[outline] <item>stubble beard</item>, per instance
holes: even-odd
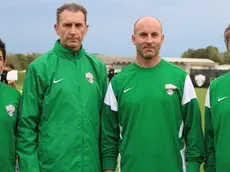
[[[150,60],[157,56],[158,52],[157,53],[156,49],[154,49],[154,53],[149,54],[145,54],[144,52],[137,49],[137,51],[143,59]]]

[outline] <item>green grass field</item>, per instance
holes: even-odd
[[[205,98],[207,90],[206,88],[196,88],[195,90],[197,95],[201,110],[202,116],[202,126],[204,126],[204,112]],[[23,87],[23,85],[24,77],[25,73],[19,72],[18,74],[19,79],[16,83],[17,85],[17,89],[21,91]],[[201,172],[203,172],[203,167],[201,167]]]
[[[17,88],[18,90],[22,90],[25,76],[25,72],[23,72],[19,71],[18,74],[18,79],[16,83],[17,84]]]
[[[195,89],[199,103],[201,109],[202,115],[202,123],[204,127],[204,114],[205,104],[205,100],[207,89],[205,88],[197,88]]]
[[[196,88],[195,90],[197,95],[201,110],[202,116],[202,125],[204,128],[204,112],[205,104],[205,100],[207,89],[205,88]],[[205,171],[203,169],[203,165],[201,168],[201,172]]]

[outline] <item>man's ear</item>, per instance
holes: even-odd
[[[165,36],[163,35],[165,34],[162,34],[161,39],[161,44],[163,44]]]
[[[84,31],[84,35],[85,37],[88,31],[89,26],[90,25],[86,24],[85,33]]]
[[[132,39],[133,44],[136,45],[136,40],[135,35],[132,35],[131,39]]]
[[[58,24],[54,24],[54,28],[57,35],[60,36],[59,28]]]

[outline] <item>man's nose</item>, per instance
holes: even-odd
[[[71,29],[70,34],[76,34],[77,32],[77,30],[75,26],[72,26]]]
[[[148,35],[147,40],[146,38],[146,43],[153,43],[154,41],[153,37],[151,36],[153,35]]]

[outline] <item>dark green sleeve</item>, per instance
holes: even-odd
[[[202,126],[201,117],[201,113],[195,90],[190,77],[187,74],[185,81],[183,93],[182,104],[182,116],[184,124],[183,132],[183,136],[185,143],[186,147],[185,152],[185,160],[187,163],[186,168],[186,172],[200,172],[200,166],[204,161],[204,142]]]
[[[101,152],[102,170],[115,170],[117,165],[117,159],[119,151],[118,150],[119,130],[118,120],[117,111],[117,106],[115,98],[113,94],[112,88],[110,83],[105,98],[105,102],[103,107],[103,111],[101,119]]]
[[[102,76],[103,82],[103,96],[105,96],[107,89],[108,84],[107,79],[108,81],[107,76],[107,70],[105,65],[104,64],[102,68],[103,78]]]
[[[200,166],[202,162],[203,164],[204,158],[204,144],[202,127],[201,118],[200,108],[198,102],[196,98],[192,98],[187,104],[183,105],[182,110],[182,111],[184,118],[184,132],[183,132],[185,140],[186,146],[186,156],[187,168],[186,172],[200,172]]]
[[[20,92],[18,92],[17,97],[18,103],[17,112],[16,116],[17,114],[16,123],[15,131],[15,135],[16,137],[18,123],[19,119],[19,115],[21,104],[21,97],[22,99]]]
[[[19,158],[19,166],[20,172],[40,172],[39,166],[37,149],[38,147],[38,127],[40,120],[41,105],[43,98],[43,87],[44,89],[43,79],[37,74],[45,71],[37,71],[32,64],[28,69],[26,75],[24,85],[21,105],[17,131],[16,138],[16,152]]]
[[[101,75],[102,90],[102,96],[103,98],[101,104],[101,108],[100,113],[102,114],[103,105],[103,101],[106,93],[108,84],[107,79],[107,72],[106,67],[103,63],[101,66],[100,77]]]
[[[209,94],[209,90],[207,93],[206,99],[205,116],[205,151],[206,155],[204,167],[205,171],[210,172],[214,172],[216,171],[215,160],[215,154],[214,137],[214,132],[212,122],[210,106]]]

